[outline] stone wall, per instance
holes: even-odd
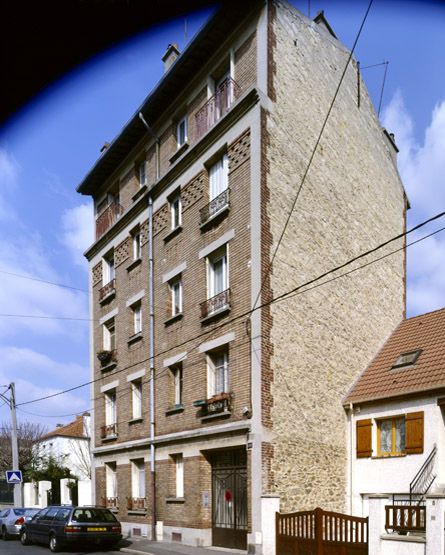
[[[272,305],[272,418],[275,437],[271,470],[274,490],[281,495],[281,510],[305,510],[320,506],[327,510],[345,511],[346,498],[346,419],[340,400],[404,315],[404,255],[399,253],[349,275]],[[405,201],[404,192],[380,126],[363,83],[360,109],[357,105],[356,65],[351,62],[274,262],[270,292],[276,297],[404,231]],[[310,21],[286,3],[277,1],[271,11],[274,67],[273,84],[276,100],[267,118],[268,145],[267,150],[269,164],[267,182],[270,199],[268,214],[272,235],[271,256],[274,251],[295,198],[347,60],[349,53],[326,29]],[[402,246],[400,241],[351,266],[348,270]]]

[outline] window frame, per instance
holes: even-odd
[[[173,318],[182,314],[183,312],[183,287],[182,276],[180,275],[169,281],[168,286],[169,284],[170,304],[171,304],[170,317]],[[176,294],[179,297],[176,300]]]
[[[138,164],[137,169],[137,173],[139,185],[140,189],[141,188],[146,185],[147,185],[147,160],[143,160]]]
[[[206,259],[207,261],[207,301],[229,289],[229,253],[228,244],[226,244],[208,255]],[[216,277],[215,266],[217,262],[223,260],[222,271],[222,279],[223,283],[220,291],[216,291]]]
[[[117,400],[116,389],[110,389],[104,393],[105,413],[105,426],[109,426],[117,424]]]
[[[231,385],[230,380],[230,367],[229,348],[227,344],[217,349],[206,353],[207,371],[207,398],[210,399],[216,395],[227,393],[230,393],[230,389]],[[217,374],[222,368],[222,388],[217,385],[219,380]],[[218,357],[222,357],[223,361],[222,365],[217,365],[216,362]]]
[[[182,362],[180,362],[171,366],[170,367],[171,376],[172,378],[173,406],[176,407],[182,406],[183,402],[183,367]]]
[[[132,413],[132,420],[138,420],[143,418],[142,403],[142,379],[137,379],[130,382],[131,392],[131,399],[132,403],[131,407]]]
[[[113,250],[104,255],[102,260],[103,262],[103,272],[102,280],[103,286],[108,285],[116,277],[115,266],[114,250]]]
[[[118,496],[117,466],[116,462],[105,462],[105,490],[107,498],[117,498]]]
[[[385,458],[388,457],[393,457],[402,456],[406,455],[406,415],[402,414],[390,416],[376,419],[377,437],[377,456]],[[391,451],[387,451],[383,452],[381,448],[381,428],[383,423],[391,421]],[[403,421],[404,435],[404,443],[403,448],[400,452],[396,450],[397,427],[396,421]]]
[[[139,260],[142,258],[142,254],[141,235],[140,229],[135,229],[131,234],[132,245],[133,261]]]
[[[182,226],[182,201],[180,192],[178,192],[170,198],[169,203],[170,211],[171,227],[171,231],[174,231]],[[177,203],[177,206],[174,205]]]
[[[184,498],[184,458],[182,453],[179,453],[172,456],[175,466],[175,497],[179,499]]]
[[[146,486],[145,479],[145,460],[141,458],[142,459],[131,459],[131,493],[132,498],[146,499],[146,494],[145,490]]]
[[[116,332],[115,317],[108,319],[102,326],[103,330],[103,349],[107,351],[112,351],[116,349]]]
[[[138,335],[142,333],[142,304],[140,301],[135,303],[130,307],[132,311],[133,329],[133,335]]]
[[[188,127],[187,114],[181,118],[177,121],[176,126],[176,135],[177,149],[179,149],[183,146],[188,142]],[[183,138],[182,135],[181,130],[181,126],[183,126]]]
[[[209,188],[209,201],[211,202],[229,188],[229,161],[227,152],[224,152],[220,157],[208,166]]]

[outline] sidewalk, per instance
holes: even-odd
[[[161,542],[153,541],[142,538],[126,538],[121,541],[118,546],[120,552],[128,553],[136,555],[246,555],[246,551],[234,549],[230,549],[214,547],[197,547],[184,545],[180,543]]]

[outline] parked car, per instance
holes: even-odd
[[[19,536],[21,528],[25,521],[26,517],[32,516],[37,513],[40,509],[24,508],[19,508],[15,507],[2,510],[0,513],[0,528],[2,539],[7,540],[14,536]]]
[[[47,544],[52,552],[58,552],[64,544],[85,543],[91,543],[102,546],[111,547],[119,542],[122,537],[121,530],[121,525],[114,515],[109,509],[90,506],[81,507],[63,506],[50,506],[41,510],[29,520],[24,521],[20,533],[20,540],[23,545],[29,545],[33,542]]]

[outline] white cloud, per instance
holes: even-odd
[[[0,222],[6,222],[10,224],[16,220],[16,215],[6,197],[13,192],[17,184],[20,171],[20,167],[13,154],[8,151],[4,148],[0,147]]]
[[[86,261],[83,255],[84,251],[94,242],[94,222],[92,208],[91,204],[83,204],[64,212],[62,219],[63,234],[61,240],[64,245],[70,250],[74,263],[79,266],[86,269]]]
[[[409,226],[418,223],[445,209],[445,188],[442,183],[445,172],[445,99],[432,110],[431,122],[425,133],[422,142],[415,139],[413,120],[406,108],[401,92],[397,91],[383,114],[383,122],[388,131],[395,133],[396,142],[400,150],[398,162],[399,169],[411,206],[408,216]],[[408,284],[407,288],[408,314],[412,315],[429,311],[445,306],[445,275],[443,271],[445,264],[445,231],[410,248],[407,252],[408,268]],[[440,227],[445,226],[445,221],[442,219],[416,233],[416,239]],[[407,241],[413,241],[411,235]]]
[[[16,401],[19,406],[17,415],[20,420],[30,420],[39,422],[53,428],[57,422],[68,422],[75,418],[70,416],[51,419],[44,416],[36,417],[27,413],[33,413],[39,415],[62,415],[83,412],[89,408],[89,386],[36,403],[20,406],[20,403],[50,395],[69,388],[80,383],[86,383],[89,379],[89,373],[88,369],[77,364],[61,362],[55,360],[46,355],[28,348],[6,347],[0,347],[0,357],[2,361],[2,366],[0,372],[0,384],[8,384],[14,381],[16,388]],[[0,408],[0,421],[9,421],[8,407],[4,406]]]

